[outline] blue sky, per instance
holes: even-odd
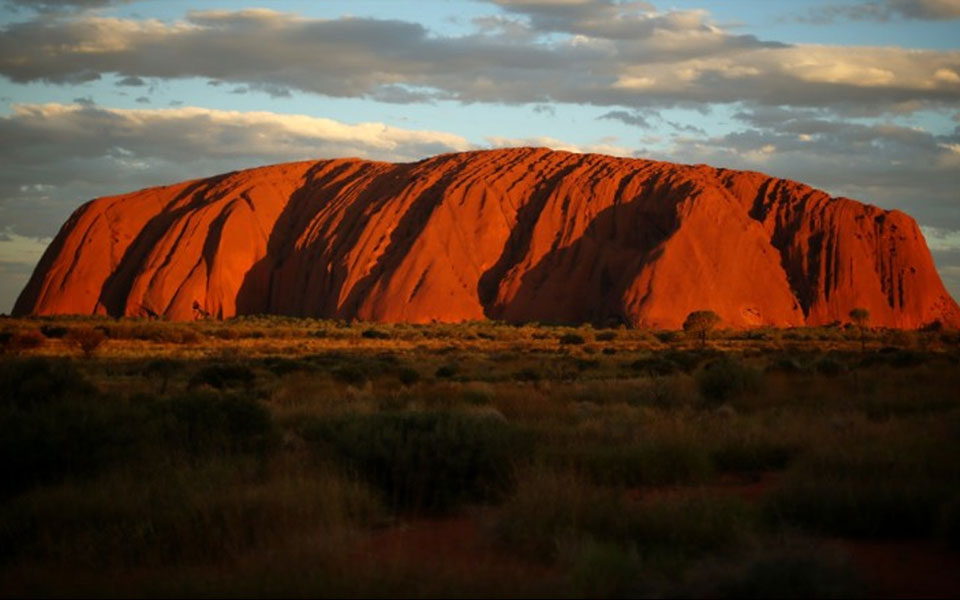
[[[53,0],[0,0],[0,312],[9,311],[47,243],[73,209],[91,198],[260,164],[347,155],[389,160],[415,160],[434,153],[500,146],[535,145],[758,170],[913,215],[923,227],[944,281],[956,298],[960,287],[960,0],[865,0],[617,2],[613,0],[483,0],[286,2]]]

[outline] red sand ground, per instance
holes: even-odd
[[[400,575],[407,572],[422,574],[425,565],[431,569],[436,581],[424,583],[427,587],[453,583],[458,589],[471,589],[471,582],[476,582],[477,590],[492,593],[536,596],[562,589],[563,576],[555,567],[505,554],[494,546],[483,532],[482,517],[475,513],[470,515],[432,519],[413,519],[383,530],[362,541],[347,560],[361,569]],[[482,586],[494,582],[497,590],[483,590]]]
[[[383,530],[364,540],[354,552],[355,559],[361,565],[402,572],[406,565],[436,565],[438,573],[455,580],[491,579],[505,583],[505,589],[522,584],[526,590],[562,589],[563,575],[555,568],[506,555],[483,535],[483,513],[438,519],[414,519]],[[867,596],[873,598],[960,598],[960,553],[948,549],[936,542],[920,540],[868,541],[842,539],[827,542],[849,556],[856,573],[865,586]],[[771,472],[752,477],[729,476],[699,491],[737,495],[749,501],[760,501],[778,484],[780,473]],[[663,498],[678,494],[691,493],[694,489],[677,486],[633,491],[632,496],[639,501]]]
[[[644,327],[677,328],[691,311],[708,308],[718,313],[727,327],[814,325],[846,320],[852,307],[868,308],[872,325],[914,328],[935,320],[960,327],[960,309],[943,287],[917,223],[905,214],[830,196],[802,184],[757,173],[531,148],[520,148],[443,155],[407,165],[348,159],[282,164],[95,200],[77,210],[50,246],[15,306],[15,314],[106,314],[191,320],[205,314],[217,317],[259,313],[382,321],[456,321],[490,318],[513,321],[624,322]]]
[[[835,542],[850,556],[855,568],[866,585],[868,594],[877,598],[960,598],[960,553],[946,549],[940,544],[929,541],[863,541],[844,540]]]

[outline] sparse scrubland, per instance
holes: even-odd
[[[264,317],[189,323],[78,318],[0,319],[0,593],[4,596],[463,596],[849,597],[960,593],[960,335],[947,331],[912,332],[839,327],[781,330],[674,332],[489,323],[393,325]],[[885,551],[919,559],[884,562]]]

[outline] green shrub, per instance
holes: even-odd
[[[650,406],[665,410],[672,410],[693,405],[697,399],[695,390],[688,390],[684,385],[682,380],[675,376],[665,376],[651,379],[645,382],[644,386],[638,389],[636,394],[627,400],[630,405],[637,406]]]
[[[603,331],[596,333],[595,338],[597,341],[601,341],[606,342],[615,340],[617,337],[617,332],[613,331]]]
[[[799,450],[794,444],[774,439],[752,439],[744,437],[737,437],[725,441],[714,448],[711,453],[712,462],[718,470],[723,472],[750,473],[784,469],[794,457],[798,454]]]
[[[220,390],[228,388],[242,386],[248,388],[253,385],[256,379],[255,373],[247,365],[218,363],[203,367],[192,376],[188,383],[188,388],[193,388],[202,385],[206,385]]]
[[[189,465],[157,465],[136,478],[113,471],[92,479],[39,488],[0,506],[0,561],[14,559],[51,569],[51,576],[61,590],[71,589],[69,583],[62,583],[60,567],[83,572],[84,589],[115,590],[114,568],[131,567],[146,576],[146,583],[141,578],[135,589],[172,589],[156,582],[189,565],[230,564],[237,558],[256,555],[272,563],[275,551],[307,542],[311,548],[326,545],[339,550],[336,540],[356,526],[372,523],[381,512],[374,493],[359,482],[346,479],[334,469],[318,465],[280,464],[266,470],[256,461],[220,458]],[[92,580],[103,587],[88,588]],[[240,573],[230,573],[231,581]]]
[[[77,373],[68,361],[18,361],[20,368],[11,368],[10,362],[3,364],[2,373],[12,385],[2,387],[3,400],[0,409],[0,494],[16,493],[38,483],[46,483],[65,477],[86,476],[127,456],[142,431],[142,415],[124,403],[107,403],[96,397],[92,387]]]
[[[36,357],[24,359],[10,359],[0,362],[0,403],[4,406],[12,405],[22,408],[27,408],[70,397],[89,397],[95,389],[77,369],[73,362],[65,359],[52,359]]]
[[[465,403],[476,406],[481,406],[490,404],[495,397],[495,392],[492,386],[488,384],[479,382],[466,385],[462,390],[461,397]]]
[[[670,441],[623,444],[611,444],[604,441],[596,443],[586,442],[569,443],[545,450],[544,457],[549,463],[581,474],[597,484],[624,486],[658,485],[706,481],[712,474],[713,468],[707,449],[698,443],[679,441]]]
[[[135,435],[139,428],[138,423],[129,420],[127,411],[105,409],[94,402],[70,401],[41,407],[29,412],[12,413],[4,411],[0,416],[0,430],[4,431],[0,439],[0,495],[20,492],[36,484],[53,482],[64,477],[84,477],[126,458],[137,442]]]
[[[711,404],[717,404],[734,399],[747,393],[755,392],[759,387],[760,381],[759,374],[754,370],[731,358],[723,358],[710,363],[696,375],[699,390],[705,401]]]
[[[828,357],[824,357],[815,363],[814,368],[817,373],[829,377],[836,377],[842,374],[845,370],[845,365],[834,358]]]
[[[712,358],[724,357],[723,352],[709,349],[695,349],[693,350],[669,350],[661,355],[663,360],[669,361],[679,365],[680,369],[686,373],[690,373],[703,363]]]
[[[567,333],[562,335],[558,338],[560,345],[581,345],[585,343],[585,338],[579,334],[573,333]]]
[[[354,365],[342,365],[332,370],[331,375],[335,380],[348,385],[357,386],[365,384],[368,380],[367,374],[360,368]]]
[[[683,338],[682,334],[678,331],[667,330],[663,331],[658,331],[653,333],[654,337],[662,343],[669,344],[677,341]]]
[[[580,542],[572,552],[572,556],[566,557],[566,562],[570,562],[569,582],[576,597],[598,598],[621,597],[631,597],[640,577],[642,561],[635,549],[618,544],[588,539]]]
[[[14,354],[38,348],[44,345],[46,341],[46,337],[40,332],[35,330],[22,330],[18,331],[8,331],[0,332],[0,353],[10,352]]]
[[[687,582],[668,596],[699,598],[853,598],[862,597],[863,589],[849,561],[829,549],[810,545],[786,544],[778,547],[764,548],[737,559],[720,561],[705,567],[701,566],[688,576]]]
[[[496,538],[514,550],[544,560],[558,557],[563,540],[594,540],[599,543],[615,544],[625,550],[635,549],[643,561],[653,562],[664,559],[690,559],[734,550],[748,543],[758,524],[757,515],[745,502],[735,497],[692,493],[628,500],[621,491],[597,486],[570,473],[538,467],[519,476],[517,493],[504,503],[492,530]]]
[[[960,549],[960,495],[957,495],[942,506],[940,511],[939,530],[939,534],[952,549]]]
[[[171,377],[173,377],[184,368],[183,362],[163,357],[147,362],[144,366],[142,372],[143,376],[153,379],[159,379],[161,383],[159,394],[165,394]]]
[[[542,374],[539,370],[532,367],[527,367],[513,373],[513,379],[517,381],[530,382],[536,382],[542,380]]]
[[[928,429],[921,438],[890,434],[871,440],[855,436],[841,445],[821,446],[806,452],[789,471],[775,491],[768,497],[766,511],[777,520],[828,534],[862,538],[889,538],[922,537],[932,534],[938,526],[941,507],[955,496],[960,482],[960,465],[956,458],[955,446],[946,444]]]
[[[383,412],[363,415],[351,414],[316,421],[303,428],[301,435],[339,463],[347,465],[384,493],[389,505],[397,509],[418,512],[443,512],[464,503],[496,499],[513,484],[512,465],[524,454],[526,445],[517,430],[501,420],[485,415],[443,412]]]
[[[458,371],[458,367],[455,365],[449,364],[451,365],[443,365],[437,368],[435,372],[435,377],[443,379],[448,379],[454,377]]]
[[[273,426],[270,413],[261,403],[249,398],[197,391],[181,395],[154,405],[154,413],[162,424],[164,437],[168,447],[174,450],[181,449],[191,456],[214,452],[261,452],[268,449],[273,440]]]
[[[680,367],[676,362],[660,356],[656,355],[650,357],[638,359],[629,366],[634,370],[649,376],[663,376],[670,375],[679,371]]]
[[[918,366],[926,362],[928,358],[925,354],[910,350],[902,349],[897,351],[891,356],[890,361],[891,366],[898,368],[906,368]]]
[[[770,372],[791,373],[799,373],[803,371],[803,368],[797,360],[790,357],[782,356],[775,359],[766,367],[766,371]]]
[[[390,334],[374,328],[370,328],[362,331],[360,336],[366,339],[390,339]]]
[[[599,360],[594,359],[574,358],[574,364],[577,370],[582,372],[585,371],[599,368],[601,364]]]
[[[128,336],[134,339],[159,343],[186,344],[197,343],[200,339],[199,333],[191,327],[186,325],[178,325],[166,323],[152,323],[150,324],[139,324],[135,326],[129,331]]]
[[[275,375],[282,376],[297,372],[307,372],[315,370],[315,366],[307,361],[287,358],[283,357],[271,357],[264,360],[264,366]]]
[[[909,489],[899,482],[860,482],[827,480],[788,484],[773,494],[768,509],[775,518],[828,534],[861,538],[887,538],[922,537],[930,534],[936,524],[937,512],[943,495],[928,489]]]
[[[693,558],[718,554],[742,547],[749,543],[757,528],[759,520],[755,510],[744,500],[735,496],[694,492],[673,497],[666,497],[646,500],[630,514],[630,539],[635,541],[639,550],[649,558],[672,555]]]
[[[84,327],[72,329],[66,336],[65,340],[71,345],[80,350],[84,357],[89,358],[94,355],[107,338],[106,334],[100,328]]]
[[[45,324],[40,327],[41,332],[47,339],[59,339],[64,337],[69,331],[68,327],[50,324]]]
[[[397,370],[397,377],[401,384],[408,386],[413,385],[420,381],[421,377],[420,372],[413,368],[409,367],[402,367]]]

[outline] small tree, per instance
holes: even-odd
[[[95,353],[105,340],[106,336],[102,330],[90,327],[80,327],[82,328],[72,329],[65,337],[66,341],[81,351],[86,358],[90,358]]]
[[[862,307],[858,307],[853,309],[849,312],[849,316],[856,326],[859,328],[861,336],[861,351],[865,352],[865,336],[866,328],[870,318],[869,310]]]
[[[709,310],[699,310],[690,313],[682,325],[685,332],[694,334],[698,336],[701,343],[701,347],[705,346],[708,333],[714,329],[721,321],[720,317],[714,312]]]

